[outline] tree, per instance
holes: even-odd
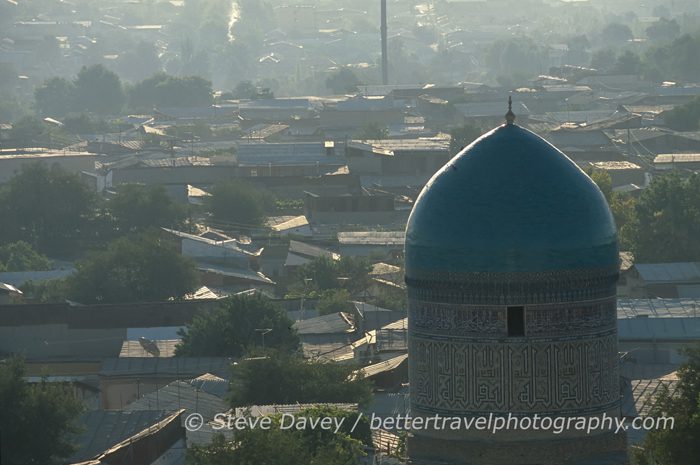
[[[131,47],[128,51],[120,55],[118,63],[120,74],[128,80],[132,82],[144,79],[161,71],[162,67],[158,53],[154,44],[146,41],[140,41],[135,47]]]
[[[232,97],[235,99],[255,99],[257,95],[257,88],[250,80],[246,80],[238,83],[232,92]]]
[[[77,271],[68,281],[69,296],[73,300],[86,304],[126,302],[152,302],[181,297],[194,290],[197,283],[197,276],[194,264],[190,259],[181,256],[179,252],[174,246],[159,239],[157,231],[152,230],[136,235],[122,237],[110,243],[104,251],[94,252],[76,265]]]
[[[26,271],[39,271],[51,269],[51,261],[45,256],[37,252],[27,243],[22,241],[11,243],[0,246],[0,270],[13,272]]]
[[[37,110],[39,114],[46,116],[59,117],[63,116],[72,111],[74,104],[74,98],[75,88],[72,82],[60,77],[55,77],[45,81],[43,84],[35,89],[34,96]]]
[[[696,37],[686,34],[674,40],[669,44],[664,46],[649,48],[645,56],[645,62],[646,74],[651,78],[669,80],[667,79],[682,80],[693,82],[700,73],[700,37]]]
[[[87,67],[83,67],[79,72],[74,82],[75,92],[74,104],[77,111],[82,111],[93,112],[102,115],[115,115],[120,113],[125,103],[125,96],[119,76],[106,68],[100,64]]]
[[[327,290],[322,293],[319,301],[316,305],[316,309],[320,315],[326,315],[334,313],[352,311],[353,305],[350,301],[350,295],[348,291],[344,289],[330,289],[332,290]]]
[[[612,184],[612,180],[610,175],[607,171],[593,168],[590,168],[585,171],[588,176],[594,181],[603,194],[609,205],[613,195]]]
[[[700,97],[696,97],[689,102],[683,105],[674,108],[664,114],[664,120],[670,128],[679,131],[694,131],[700,128]]]
[[[210,445],[200,446],[195,445],[187,450],[187,463],[193,465],[243,465],[264,464],[287,465],[360,465],[360,458],[364,455],[363,446],[372,447],[371,434],[368,421],[364,416],[357,422],[358,413],[342,411],[337,408],[322,407],[303,410],[296,414],[296,418],[342,418],[343,426],[339,433],[310,427],[295,429],[282,428],[282,415],[271,415],[272,428],[268,429],[248,429],[238,432],[234,441],[228,443],[223,435],[215,435]],[[351,431],[351,427],[357,423],[358,427]]]
[[[659,41],[670,41],[676,38],[680,33],[681,27],[675,19],[671,20],[662,17],[657,21],[646,28],[645,33],[650,40]]]
[[[299,347],[299,339],[292,327],[293,323],[282,309],[272,304],[268,299],[258,296],[234,296],[223,301],[214,311],[198,313],[189,325],[179,333],[183,340],[176,348],[177,356],[218,356],[241,357],[254,348],[262,345],[264,340],[264,347],[288,351],[296,351]]]
[[[267,357],[243,360],[233,367],[232,379],[237,380],[230,386],[229,399],[232,408],[254,405],[309,403],[336,403],[343,402],[365,405],[371,400],[371,383],[367,379],[354,375],[355,367],[351,365],[324,361],[308,361],[301,358],[280,353],[272,353]]]
[[[634,38],[631,29],[626,25],[619,23],[610,23],[605,26],[602,31],[602,37],[605,43],[621,43],[626,42]]]
[[[300,267],[294,277],[294,281],[290,287],[293,295],[316,295],[324,291],[336,289],[345,289],[352,293],[357,293],[366,289],[370,283],[369,273],[372,269],[369,262],[366,258],[349,256],[336,260],[326,257],[319,257]]]
[[[26,240],[39,251],[50,254],[62,254],[69,253],[77,248],[79,240],[85,237],[90,230],[92,218],[94,217],[97,203],[96,195],[83,183],[77,175],[68,173],[57,167],[50,168],[38,162],[23,166],[18,174],[0,188],[0,240],[8,242]]]
[[[109,202],[108,207],[120,231],[129,232],[155,227],[179,228],[184,222],[187,216],[186,208],[182,205],[175,202],[168,194],[163,186],[149,186],[137,184],[127,184],[119,187],[116,196]]]
[[[12,128],[9,132],[9,137],[17,147],[44,147],[50,145],[51,136],[49,127],[41,120],[33,116],[26,116],[21,118],[13,124]]]
[[[266,212],[274,211],[275,205],[274,196],[267,191],[260,190],[241,180],[236,180],[215,184],[211,191],[211,196],[206,199],[207,206],[217,221],[231,222],[245,226],[260,226],[264,219]]]
[[[371,122],[367,124],[358,132],[357,137],[358,139],[367,140],[376,140],[387,139],[389,135],[389,129],[375,122]]]
[[[695,465],[700,454],[700,344],[683,350],[686,360],[677,372],[678,376],[678,383],[674,394],[670,393],[668,389],[661,391],[651,415],[657,418],[674,418],[674,424],[672,428],[661,428],[650,431],[642,444],[642,448],[634,450],[633,455],[639,465]]]
[[[213,98],[211,82],[198,76],[186,77],[177,77],[168,75],[164,73],[159,73],[138,83],[128,89],[129,107],[139,109],[152,109],[152,107],[185,107],[208,106],[212,104]]]
[[[482,135],[483,133],[481,129],[471,125],[468,124],[451,130],[450,133],[451,137],[450,146],[450,150],[452,154],[456,154],[470,144],[476,139]]]
[[[654,178],[648,188],[644,190],[636,206],[638,226],[635,236],[635,257],[638,262],[683,262],[700,260],[700,175],[694,174],[685,180],[675,173]]]
[[[642,62],[638,55],[628,50],[617,58],[614,69],[614,72],[622,74],[638,74],[641,68]]]
[[[326,79],[326,87],[335,94],[343,94],[356,92],[358,87],[363,84],[360,80],[350,68],[342,67]]]
[[[595,69],[602,71],[609,71],[615,66],[616,62],[616,56],[614,51],[610,49],[597,50],[592,56],[590,66]]]
[[[26,372],[23,360],[16,358],[10,358],[0,362],[0,424],[2,424],[2,447],[0,447],[0,460],[3,464],[14,465],[47,465],[63,463],[74,451],[71,441],[77,430],[75,421],[82,409],[82,404],[74,396],[70,386],[44,381],[31,385],[25,381]]]

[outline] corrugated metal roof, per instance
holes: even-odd
[[[139,340],[128,340],[123,342],[119,357],[142,357],[144,358],[157,356],[147,352]],[[175,356],[175,347],[182,341],[179,339],[164,339],[162,340],[157,340],[153,341],[158,349],[159,352],[158,357],[171,357]]]
[[[635,264],[635,268],[642,279],[648,283],[658,284],[661,283],[696,283],[700,282],[700,262],[679,262],[677,263],[641,264]]]
[[[342,245],[390,245],[403,246],[405,239],[405,231],[399,231],[384,232],[374,231],[368,231],[366,232],[339,232],[337,236],[338,238],[338,242]]]
[[[184,408],[187,413],[198,413],[202,415],[205,421],[212,420],[217,413],[225,412],[228,408],[227,402],[220,397],[203,391],[189,383],[184,381],[175,381],[157,390],[144,395],[137,400],[127,405],[123,410],[127,412],[135,412],[154,409],[169,412],[174,412]]]
[[[146,357],[126,357],[122,358],[112,358],[103,360],[99,372],[99,376],[132,376],[163,375],[176,376],[182,379],[193,378],[208,373],[212,373],[224,377],[228,377],[232,360],[225,357],[174,357],[168,358]]]
[[[115,445],[131,437],[164,419],[168,414],[162,410],[146,410],[130,412],[118,411],[106,411],[98,410],[84,413],[78,421],[79,425],[84,426],[82,433],[77,435],[73,442],[78,446],[78,451],[71,456],[69,463],[85,461],[96,457]]]
[[[408,359],[408,354],[402,354],[402,355],[380,362],[370,365],[364,367],[357,371],[367,378],[374,376],[378,374],[388,372],[396,369]]]
[[[655,164],[666,163],[695,163],[700,162],[700,153],[674,153],[672,154],[660,154],[655,157],[654,162]]]
[[[352,315],[342,312],[330,314],[298,321],[294,323],[294,327],[299,335],[330,334],[341,334],[350,333],[356,329],[352,320]]]

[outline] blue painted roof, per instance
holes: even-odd
[[[409,219],[406,240],[406,275],[410,277],[415,272],[528,272],[618,266],[618,252],[614,222],[603,195],[590,178],[559,150],[532,132],[513,124],[499,127],[481,137],[457,155],[430,180],[419,197]]]

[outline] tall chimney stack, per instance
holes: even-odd
[[[382,53],[382,81],[383,85],[388,85],[389,81],[388,74],[388,62],[387,39],[387,4],[386,0],[381,0],[381,31]]]

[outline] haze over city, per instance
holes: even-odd
[[[700,4],[695,0],[444,0],[417,2],[405,0],[94,0],[0,0],[0,465],[78,465],[698,465],[700,456]]]

